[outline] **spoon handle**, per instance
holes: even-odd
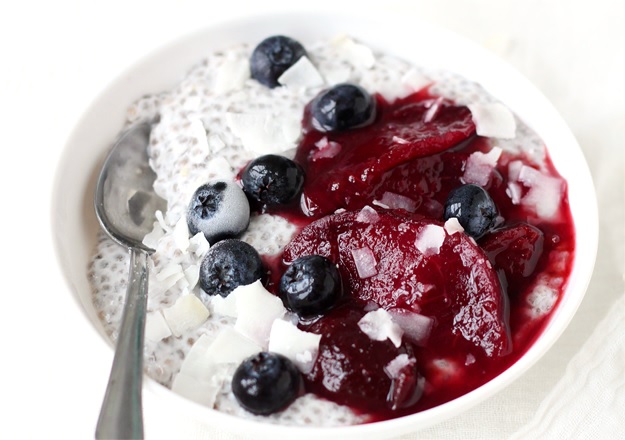
[[[110,376],[96,429],[96,439],[143,439],[142,403],[141,395],[142,387],[143,363],[143,353],[148,280],[148,254],[141,250],[131,249],[129,279],[121,325]]]

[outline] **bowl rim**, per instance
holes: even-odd
[[[492,68],[479,82],[490,92],[517,113],[505,88],[512,83],[517,87],[516,94],[522,93],[539,108],[544,121],[534,120],[528,123],[543,139],[560,173],[564,156],[575,162],[575,173],[570,172],[569,189],[574,188],[586,202],[584,215],[573,216],[575,231],[584,230],[582,241],[576,231],[575,253],[571,273],[561,298],[541,334],[528,350],[512,365],[488,383],[454,400],[422,412],[390,420],[344,427],[296,427],[276,425],[261,421],[244,419],[207,408],[178,395],[146,376],[144,389],[160,398],[174,400],[176,409],[193,414],[194,418],[208,422],[221,422],[218,427],[241,433],[297,435],[304,438],[317,436],[321,433],[328,438],[337,438],[397,435],[425,428],[462,412],[492,396],[517,379],[543,356],[568,326],[583,298],[594,268],[598,243],[598,206],[590,172],[577,142],[562,118],[539,90],[507,63],[471,41],[450,31],[423,21],[418,18],[396,16],[399,24],[417,25],[422,33],[428,32],[439,37],[443,35],[460,50]],[[380,26],[380,20],[389,20],[366,13],[343,15],[316,11],[278,14],[259,14],[233,18],[195,31],[154,49],[127,68],[93,100],[71,133],[60,158],[53,184],[52,227],[56,257],[65,281],[70,289],[86,323],[98,331],[102,343],[100,347],[111,347],[97,321],[75,289],[72,279],[75,273],[68,273],[66,247],[61,243],[64,217],[59,215],[59,207],[62,203],[68,165],[72,161],[77,144],[84,141],[83,126],[102,113],[100,107],[110,107],[112,102],[137,76],[159,62],[164,55],[182,51],[180,58],[190,59],[188,45],[210,40],[211,36],[236,34],[248,29],[264,29],[271,23],[279,23],[282,28],[296,29],[304,23],[317,22],[349,23],[348,27],[352,30],[355,20]],[[165,90],[169,81],[153,80],[148,79],[143,86],[153,93]],[[567,145],[568,151],[558,154],[556,161],[549,142],[560,142]],[[179,66],[170,66],[166,74],[159,76],[171,75],[174,70],[184,73],[193,63]],[[112,118],[121,129],[124,112]],[[479,71],[472,70],[464,75],[471,79],[481,75]],[[374,47],[381,46],[359,35],[354,35]],[[311,32],[304,27],[297,32],[310,37]],[[414,62],[413,58],[401,53],[401,48],[395,54]],[[124,108],[133,101],[133,97],[124,100]],[[527,113],[520,113],[520,117],[528,122]],[[501,75],[506,79],[497,81],[496,75]]]

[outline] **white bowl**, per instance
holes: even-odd
[[[98,329],[101,339],[94,349],[112,349],[92,306],[86,266],[95,247],[97,227],[92,200],[96,176],[105,154],[122,126],[126,109],[139,96],[168,89],[175,85],[188,68],[208,52],[242,42],[256,43],[267,36],[280,33],[307,42],[347,33],[375,48],[381,49],[421,65],[454,71],[482,84],[490,93],[502,101],[537,132],[547,145],[554,164],[569,185],[569,199],[576,230],[585,232],[576,236],[575,258],[569,281],[562,298],[543,332],[533,345],[514,365],[485,385],[457,399],[417,414],[387,421],[351,427],[314,429],[281,427],[232,417],[195,404],[175,394],[146,377],[145,388],[171,405],[172,410],[190,414],[207,425],[256,437],[291,438],[373,438],[379,439],[416,431],[457,415],[503,389],[542,357],[566,328],[582,299],[593,271],[598,237],[597,205],[591,177],[578,144],[560,116],[540,92],[511,67],[479,47],[451,33],[414,19],[391,21],[362,16],[341,16],[320,13],[248,18],[221,24],[191,35],[155,51],[129,68],[96,99],[78,123],[68,142],[58,166],[54,190],[52,222],[59,264],[67,282],[66,291],[76,300],[74,309],[65,312],[84,316],[84,326]]]

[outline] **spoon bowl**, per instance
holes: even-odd
[[[132,127],[121,135],[103,165],[97,184],[95,194],[95,203],[96,215],[101,226],[116,242],[125,247],[140,249],[149,253],[154,252],[142,243],[143,237],[152,230],[156,210],[162,210],[166,208],[165,201],[154,193],[153,184],[156,178],[155,172],[149,167],[147,149],[150,132],[150,123],[144,122]]]
[[[143,237],[151,231],[157,210],[165,210],[165,201],[154,193],[153,184],[156,176],[148,164],[147,148],[149,143],[150,125],[146,121],[129,128],[118,140],[104,163],[97,182],[94,200],[96,215],[101,226],[113,240],[130,250],[130,266],[128,284],[120,331],[108,385],[96,429],[96,438],[143,438],[143,428],[141,395],[143,367],[143,352],[148,280],[148,257],[154,251],[142,243]]]

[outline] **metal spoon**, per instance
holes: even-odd
[[[150,124],[146,122],[132,127],[121,136],[105,161],[97,183],[95,195],[95,208],[97,217],[102,227],[114,241],[128,248],[130,253],[130,266],[127,292],[119,335],[116,346],[114,359],[107,388],[96,429],[96,439],[130,439],[143,438],[143,425],[141,396],[143,367],[143,351],[148,279],[147,258],[154,251],[142,243],[143,237],[152,230],[156,210],[165,210],[166,202],[154,193],[153,184],[156,177],[148,163],[147,147],[149,142]]]

